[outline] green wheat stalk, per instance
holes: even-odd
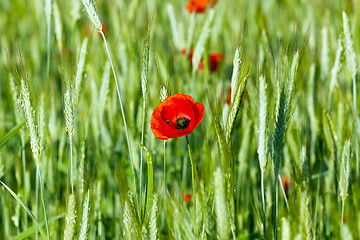
[[[340,174],[339,187],[340,197],[342,204],[342,211],[341,215],[342,219],[342,222],[344,222],[344,207],[345,201],[348,196],[348,190],[350,174],[350,140],[347,140],[345,143],[343,148],[341,161],[340,168]]]
[[[274,238],[277,239],[277,232],[278,210],[278,189],[277,185],[278,183],[277,179],[279,174],[280,159],[283,148],[285,144],[286,134],[292,114],[292,109],[294,94],[294,88],[297,72],[299,61],[299,53],[297,52],[294,57],[290,69],[289,74],[286,81],[284,86],[282,88],[278,87],[279,92],[278,97],[276,108],[276,118],[273,131],[272,138],[272,156],[274,163],[274,184],[275,200],[273,216],[273,226]]]
[[[129,191],[128,197],[128,201],[125,202],[124,213],[123,215],[125,231],[125,236],[127,236],[127,239],[136,239],[139,237],[139,233],[141,233],[140,228],[141,230],[138,215],[136,211],[133,194]]]
[[[158,211],[159,209],[157,203],[158,205],[158,197],[156,193],[153,198],[152,206],[150,212],[149,232],[150,237],[149,239],[153,240],[157,240],[158,238],[158,232],[157,221]]]
[[[74,195],[72,194],[68,197],[67,212],[65,218],[65,225],[64,236],[64,240],[72,240],[75,233],[76,228],[76,217],[77,219],[76,210],[76,200]]]
[[[266,88],[267,88],[266,82],[264,77],[260,76],[259,80],[260,84],[259,95],[259,125],[258,148],[258,153],[261,172],[261,191],[262,195],[263,213],[263,234],[265,240],[266,238],[266,212],[265,205],[264,182],[264,175],[265,169],[267,165],[267,147],[266,126],[267,104]]]
[[[214,173],[215,183],[215,204],[217,233],[217,237],[222,240],[229,239],[229,221],[228,210],[226,206],[226,199],[225,192],[224,179],[223,174],[220,168],[217,168]]]
[[[77,66],[74,83],[74,87],[73,89],[71,102],[74,109],[74,111],[77,107],[79,103],[80,94],[81,86],[83,78],[83,74],[84,70],[86,57],[88,43],[88,39],[89,38],[85,37],[81,45]]]
[[[358,180],[359,176],[359,159],[358,136],[358,125],[357,106],[356,75],[357,72],[356,57],[351,36],[349,25],[349,21],[347,16],[345,12],[342,13],[343,21],[344,43],[344,45],[346,61],[347,68],[350,70],[352,78],[353,90],[353,95],[354,115],[354,119],[355,127],[354,131],[355,139],[355,147],[356,167],[356,177]]]
[[[90,190],[88,190],[87,194],[85,195],[84,204],[83,202],[82,217],[80,227],[80,229],[79,240],[86,240],[88,237],[89,228],[90,224]]]
[[[73,143],[74,129],[74,125],[73,106],[69,90],[68,89],[64,95],[65,108],[64,111],[66,127],[66,131],[68,134],[69,141],[70,145],[70,154],[71,158],[70,167],[71,190],[72,194],[74,192],[73,177]]]
[[[24,115],[21,108],[18,90],[16,84],[15,85],[15,80],[12,74],[9,74],[9,83],[12,100],[12,102],[14,110],[15,119],[17,124],[21,124],[24,120]],[[21,146],[22,152],[21,157],[22,155],[22,164],[23,178],[24,188],[25,193],[28,192],[28,189],[25,189],[26,187],[25,180],[26,182],[26,165],[25,144],[25,134],[23,129],[20,129],[19,134],[20,132]],[[26,210],[24,209],[25,212],[24,217],[25,228],[29,227],[28,226],[28,219],[26,215]],[[24,194],[25,195],[24,200],[26,204],[27,201],[27,194]]]
[[[212,23],[214,18],[215,12],[212,8],[209,12],[205,22],[198,40],[194,48],[192,63],[191,87],[191,91],[194,95],[195,87],[195,74],[198,68],[202,55],[203,55],[206,42],[210,35]],[[190,49],[188,47],[187,52],[190,53]]]
[[[144,42],[143,57],[143,64],[141,74],[141,84],[143,101],[142,122],[141,139],[141,143],[143,146],[144,142],[145,122],[146,113],[146,104],[147,86],[148,80],[149,60],[150,39],[150,34],[148,31],[147,35],[148,34],[145,38]],[[142,149],[141,147],[140,158],[140,187],[139,185],[140,193],[140,207],[141,209],[142,199],[142,192],[141,188],[142,184],[142,176],[143,156]]]
[[[333,67],[331,71],[331,77],[329,90],[328,105],[328,111],[330,111],[331,102],[331,98],[333,90],[334,90],[335,86],[339,86],[338,85],[337,77],[342,65],[341,64],[341,55],[343,51],[343,48],[341,38],[339,38],[338,41],[338,45],[336,53],[335,62]]]
[[[321,64],[321,77],[324,81],[326,79],[329,71],[329,55],[328,36],[328,30],[326,26],[324,26],[321,31],[321,38],[322,42],[321,49],[321,56],[320,60]]]
[[[312,235],[311,218],[309,209],[310,201],[309,195],[307,190],[303,190],[305,191],[300,192],[300,229],[301,239],[304,240],[309,240],[313,239]]]
[[[45,0],[44,9],[46,19],[47,27],[47,76],[49,76],[50,66],[50,40],[51,26],[51,22],[52,4],[52,0]]]
[[[20,92],[21,98],[21,105],[24,111],[25,118],[27,122],[27,124],[30,134],[30,143],[33,155],[36,165],[36,204],[37,208],[36,212],[38,213],[39,205],[38,200],[39,188],[39,184],[41,184],[40,161],[40,152],[41,154],[40,140],[38,127],[35,121],[35,112],[33,108],[32,104],[30,100],[30,94],[28,88],[28,81],[21,78],[21,88]],[[46,211],[44,198],[43,193],[43,185],[41,185],[41,195],[43,206],[46,225],[48,236],[50,238]],[[37,233],[36,236],[37,239]]]
[[[107,55],[110,62],[110,63],[116,86],[117,93],[120,104],[121,111],[124,124],[127,142],[130,159],[130,165],[132,169],[132,174],[134,178],[135,187],[137,186],[136,181],[135,172],[133,162],[131,147],[130,140],[128,132],[127,124],[125,114],[124,107],[122,102],[121,93],[118,82],[113,63],[105,36],[102,30],[102,24],[100,20],[100,18],[97,12],[93,1],[91,0],[81,0],[82,3],[85,8],[86,11],[90,20],[95,27],[101,35],[103,39]]]
[[[60,52],[62,52],[63,47],[62,40],[62,25],[61,20],[59,7],[57,3],[58,2],[54,0],[53,11],[54,22],[55,34],[58,46]]]
[[[281,239],[284,240],[291,240],[291,230],[290,225],[288,220],[285,217],[281,219],[282,223],[282,234]]]

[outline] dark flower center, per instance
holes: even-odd
[[[186,129],[189,125],[190,121],[191,120],[186,118],[186,117],[181,117],[176,120],[176,125],[178,129]]]

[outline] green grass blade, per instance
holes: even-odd
[[[24,231],[15,236],[10,239],[15,240],[30,239],[34,234],[35,236],[36,229],[39,226],[35,225],[33,225]],[[48,223],[49,222],[50,223],[59,219],[63,218],[65,215],[66,214],[61,214],[49,219]],[[45,221],[42,221],[42,222],[37,225],[39,225],[42,227],[45,225]]]
[[[18,124],[14,127],[5,135],[0,139],[0,148],[2,148],[10,139],[12,137],[26,124],[26,122],[24,119],[22,122]]]
[[[0,182],[6,189],[16,200],[27,212],[29,214],[30,214],[33,219],[34,220],[41,235],[42,240],[46,240],[47,238],[47,237],[41,226],[31,211],[19,196],[14,192],[5,184],[1,181]]]

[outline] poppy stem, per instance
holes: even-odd
[[[195,166],[192,158],[190,145],[187,134],[186,136],[186,138],[188,149],[191,164],[192,172],[192,184],[193,190],[194,208],[194,217],[193,215],[194,223],[194,231],[196,237],[196,197],[195,180],[195,176],[194,178],[195,172]]]
[[[164,192],[166,188],[166,140],[164,140],[164,147],[163,145],[164,149],[163,148],[164,152],[164,171],[163,182]]]

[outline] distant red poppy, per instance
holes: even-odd
[[[340,213],[339,215],[341,220],[342,218],[345,224],[346,223],[348,222],[348,214],[345,213],[343,217]]]
[[[203,118],[204,114],[204,105],[198,102],[194,103],[193,97],[183,94],[176,94],[167,98],[156,107],[151,117],[151,127],[152,131],[156,138],[163,140],[184,136],[190,133],[199,125]]]
[[[85,28],[85,35],[89,38],[91,38],[94,28],[92,24],[87,24]],[[102,22],[102,31],[105,36],[107,32],[107,26],[105,22]],[[101,33],[97,31],[97,33],[101,38]]]
[[[210,59],[210,68],[211,72],[213,72],[217,70],[220,59],[221,61],[224,57],[225,56],[219,53],[211,53],[209,57]],[[198,68],[200,70],[204,70],[204,64],[203,60],[201,60]]]
[[[281,182],[282,182],[285,194],[288,195],[288,190],[289,190],[291,186],[291,182],[290,177],[286,175],[282,175],[281,178]]]
[[[186,204],[189,203],[190,199],[191,201],[192,195],[193,194],[186,193],[184,193],[184,200]]]
[[[229,87],[226,100],[226,104],[229,105],[231,104],[231,96],[232,90],[230,85]]]
[[[195,11],[197,13],[204,13],[208,7],[209,7],[213,5],[218,1],[216,0],[189,0],[187,4],[186,3],[186,7],[189,13],[191,13]]]
[[[209,54],[210,66],[210,71],[213,72],[217,70],[219,63],[219,61],[224,59],[224,55],[220,53],[211,53]],[[203,71],[204,69],[204,63],[203,59],[201,59],[198,68],[198,70]],[[192,64],[192,60],[194,49],[191,49],[190,53],[189,54],[189,60],[190,64]],[[182,54],[185,55],[186,55],[187,51],[186,48],[183,48],[181,51]]]
[[[193,195],[188,193],[184,193],[184,201],[186,204],[189,203],[192,198]],[[200,195],[196,194],[196,199],[199,200],[199,196]],[[192,208],[192,205],[191,206]]]

